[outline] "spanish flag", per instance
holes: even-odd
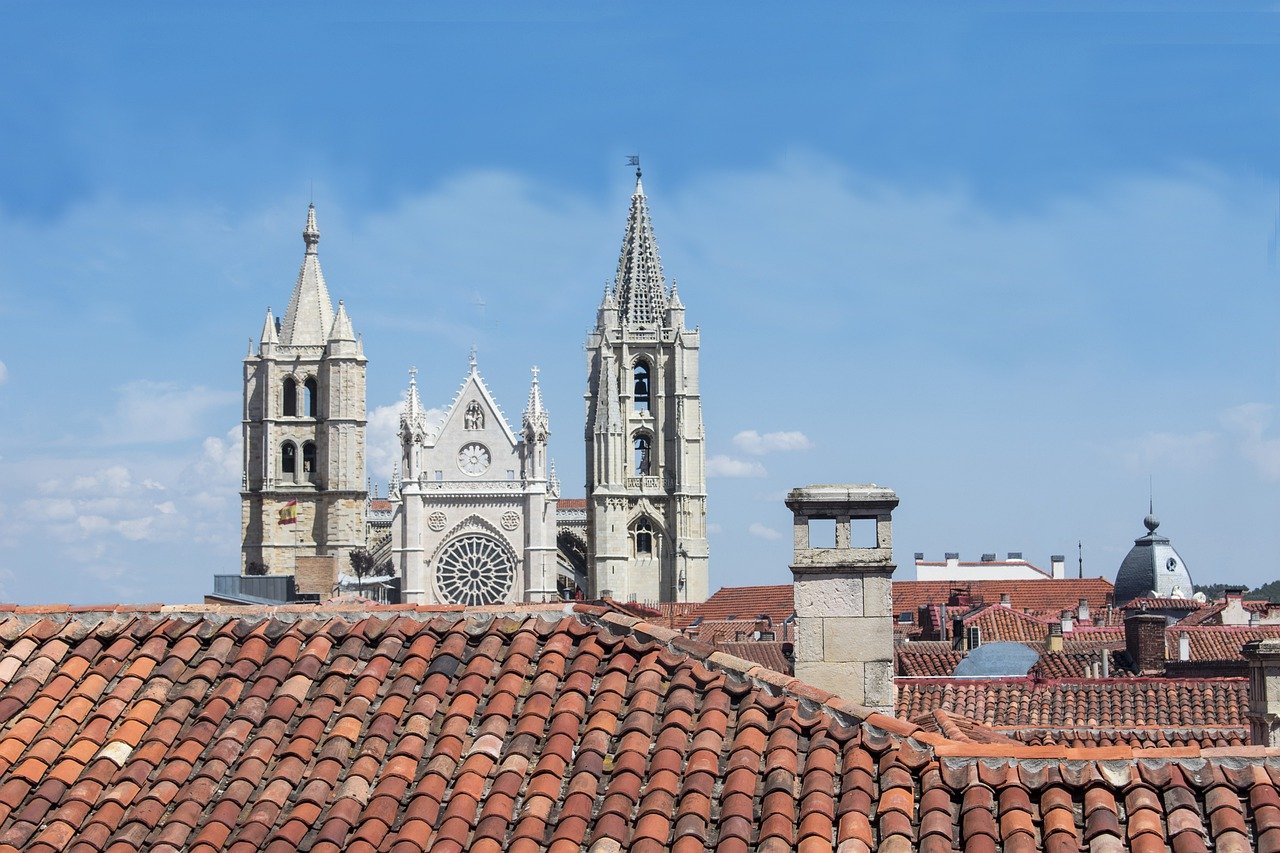
[[[279,516],[278,525],[296,524],[298,519],[297,500],[289,500],[279,511]]]

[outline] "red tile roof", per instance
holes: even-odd
[[[914,615],[920,606],[947,603],[954,589],[964,589],[975,599],[980,598],[987,604],[999,604],[1002,594],[1010,594],[1013,609],[1029,610],[1057,617],[1063,609],[1075,609],[1081,597],[1088,600],[1094,618],[1103,618],[1113,585],[1104,578],[991,581],[960,582],[896,580],[892,583],[894,613],[910,612]],[[752,618],[763,613],[778,621],[794,613],[794,599],[791,583],[761,586],[723,587],[698,608],[697,613],[707,619]]]
[[[911,677],[922,677],[933,676],[944,677],[951,676],[956,666],[966,656],[964,651],[953,649],[951,641],[914,641],[894,646],[896,675]]]
[[[1050,621],[1027,614],[999,604],[992,604],[968,615],[961,621],[965,628],[976,627],[980,629],[982,643],[999,641],[1018,642],[1031,644],[1042,643],[1046,640]]]
[[[233,608],[19,609],[0,620],[0,846],[30,850],[351,851],[532,853],[536,851],[760,851],[1053,850],[1274,849],[1280,840],[1280,791],[1268,772],[1280,751],[1038,747],[956,739],[866,709],[643,620],[598,607],[553,605],[513,610],[391,607],[361,612],[325,607]]]
[[[557,509],[587,509],[587,502],[585,499],[565,498],[560,498],[557,502]]]
[[[1244,660],[1240,650],[1246,642],[1257,639],[1280,638],[1280,625],[1239,626],[1206,625],[1188,626],[1178,623],[1166,629],[1166,651],[1168,660],[1178,660],[1180,635],[1185,633],[1189,641],[1190,659],[1194,661],[1217,660]]]
[[[1042,652],[1040,658],[1028,673],[1034,677],[1044,679],[1085,678],[1101,678],[1102,656],[1104,649],[1090,651]],[[1113,656],[1108,662],[1108,672],[1111,677],[1125,677],[1130,674],[1118,664]]]
[[[1205,604],[1194,599],[1182,598],[1168,598],[1146,597],[1132,599],[1123,606],[1122,610],[1155,610],[1164,609],[1194,611],[1206,606]]]
[[[1004,734],[1033,743],[1085,742],[1177,745],[1207,740],[1218,746],[1247,742],[1247,680],[1239,678],[1182,680],[1149,678],[1040,680],[1032,678],[1005,678],[1001,679],[899,679],[896,715],[913,720],[936,709],[974,720]]]
[[[723,642],[716,647],[721,651],[756,663],[769,669],[783,673],[792,673],[793,667],[785,652],[784,646],[791,645],[780,641],[752,641],[750,642]]]

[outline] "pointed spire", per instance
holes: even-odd
[[[276,330],[276,323],[271,308],[267,308],[263,329],[260,338],[261,345],[271,344],[275,344],[279,342]]]
[[[671,287],[668,308],[675,310],[683,310],[684,306],[679,297],[678,290],[678,285],[674,278]]]
[[[307,222],[303,235],[306,251],[285,317],[280,343],[290,346],[323,346],[334,321],[332,305],[319,262],[317,249],[320,235],[316,221],[315,208],[312,204],[308,209]]]
[[[560,483],[556,472],[555,461],[551,458],[549,467],[548,488],[548,493],[554,497],[558,497],[560,490]]]
[[[615,283],[623,321],[632,326],[656,326],[660,324],[666,304],[665,284],[657,244],[649,214],[639,169],[637,169],[636,185],[632,197]]]
[[[545,436],[549,428],[549,417],[543,403],[539,380],[539,368],[535,365],[532,369],[532,379],[527,403],[523,416],[523,425],[526,431],[530,430]]]
[[[423,413],[421,402],[416,381],[417,370],[416,365],[409,370],[410,381],[402,420]]]
[[[340,299],[337,313],[329,334],[329,341],[354,341],[356,340],[353,328],[343,302]]]

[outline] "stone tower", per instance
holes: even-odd
[[[894,491],[871,484],[859,485],[816,485],[790,490],[785,503],[793,512],[794,551],[792,567],[796,616],[795,675],[801,681],[888,714],[893,714],[894,696],[892,586],[892,512],[899,502]],[[835,521],[834,547],[814,542],[809,533],[812,521]],[[853,542],[851,521],[873,520],[875,541],[858,548]]]
[[[592,595],[645,602],[704,601],[709,593],[704,430],[699,389],[699,331],[685,328],[685,310],[675,287],[667,288],[638,168],[615,281],[599,306],[596,326],[587,339],[586,446],[588,565]]]
[[[258,348],[244,359],[242,519],[242,571],[264,566],[267,574],[293,574],[306,563],[309,571],[316,572],[317,557],[328,559],[331,576],[347,568],[349,551],[364,546],[366,386],[366,357],[342,302],[334,313],[318,257],[319,232],[312,204],[303,233],[306,253],[282,323],[277,322],[268,308]],[[296,523],[281,523],[295,516]]]

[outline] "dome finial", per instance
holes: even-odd
[[[1149,533],[1153,533],[1154,534],[1160,523],[1157,517],[1152,512],[1145,517],[1143,522]]]

